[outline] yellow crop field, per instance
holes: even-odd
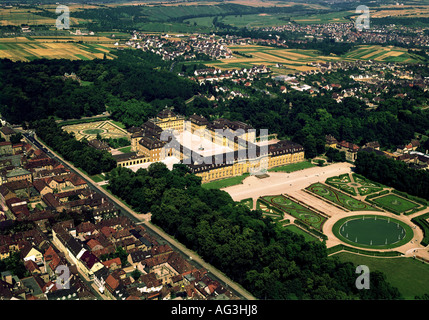
[[[103,58],[104,54],[106,54],[106,58],[111,59],[116,56],[110,52],[115,47],[112,39],[101,37],[103,39],[99,41],[94,41],[80,43],[71,41],[70,39],[80,40],[82,37],[68,38],[41,38],[33,37],[31,38],[20,37],[16,38],[0,38],[0,58],[6,58],[15,61],[29,61],[40,58],[56,59],[85,60],[89,60],[97,58]]]
[[[343,60],[347,61],[364,60],[369,60],[389,62],[398,62],[411,63],[416,62],[416,59],[408,53],[406,49],[392,46],[385,47],[374,45],[363,45],[341,56],[322,56],[314,50],[273,48],[264,46],[249,45],[235,46],[228,47],[234,52],[243,53],[252,57],[246,57],[235,54],[233,58],[219,60],[208,64],[214,67],[226,70],[246,68],[250,68],[255,65],[263,64],[270,68],[274,74],[279,73],[284,74],[315,70],[318,68],[308,65],[312,62],[317,62],[321,63],[329,61],[338,61]]]
[[[411,6],[401,5],[399,6],[382,6],[375,9],[371,14],[372,18],[395,17],[406,17],[410,18],[415,17],[429,17],[429,5],[421,5]],[[398,10],[399,7],[402,10]]]

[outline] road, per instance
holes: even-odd
[[[35,138],[25,133],[23,135],[38,148],[42,150],[50,157],[54,158],[74,172],[80,175],[88,184],[91,188],[96,190],[105,196],[120,209],[127,216],[138,224],[142,224],[159,237],[168,242],[170,246],[178,251],[193,262],[203,267],[212,275],[226,287],[232,291],[238,296],[247,300],[255,300],[256,298],[247,291],[240,285],[229,278],[219,270],[210,264],[206,262],[195,252],[189,249],[178,241],[150,222],[150,214],[140,214],[129,208],[120,200],[98,185],[87,175],[80,171],[72,164],[66,161],[60,156]]]

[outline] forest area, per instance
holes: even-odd
[[[384,96],[377,109],[368,109],[363,101],[353,97],[346,98],[338,103],[328,95],[317,94],[312,96],[306,93],[292,90],[286,95],[268,95],[255,91],[250,98],[219,99],[213,102],[197,95],[214,93],[214,84],[201,85],[169,71],[171,63],[164,61],[158,55],[140,51],[126,50],[118,53],[118,58],[114,60],[71,61],[67,60],[38,60],[30,62],[12,62],[8,60],[0,60],[0,112],[9,122],[18,124],[46,118],[65,119],[96,115],[108,110],[112,119],[122,122],[126,127],[139,126],[155,115],[166,106],[173,106],[176,113],[189,116],[195,113],[206,117],[210,120],[221,117],[248,123],[257,129],[268,129],[270,133],[277,133],[279,137],[289,139],[304,146],[307,159],[325,153],[325,135],[330,134],[340,140],[345,140],[360,145],[376,140],[385,148],[394,148],[398,145],[405,144],[415,137],[415,133],[426,134],[429,127],[429,112],[415,106],[429,98],[429,92],[417,87],[407,89],[407,99],[401,99],[394,96],[403,92],[403,88],[392,88]],[[74,73],[89,85],[82,86],[79,82],[64,78],[64,73]],[[185,100],[197,96],[191,103],[185,104]],[[188,64],[185,69],[193,70]]]
[[[10,122],[16,124],[47,118],[52,116],[59,119],[72,119],[100,114],[113,102],[113,109],[116,101],[129,101],[137,100],[143,103],[140,108],[151,114],[147,103],[163,107],[172,100],[176,98],[184,100],[192,97],[197,90],[197,85],[168,71],[170,63],[164,61],[158,55],[141,51],[127,50],[123,52],[115,52],[119,58],[112,60],[97,59],[86,61],[74,61],[63,59],[41,59],[30,62],[15,62],[5,59],[0,60],[0,112]],[[67,73],[76,74],[80,80],[86,81],[90,85],[83,85],[78,81],[63,76]]]
[[[376,153],[359,152],[357,159],[355,162],[356,172],[363,175],[369,179],[394,188],[398,190],[424,199],[429,200],[429,172],[425,170],[410,169],[406,163],[375,154]]]

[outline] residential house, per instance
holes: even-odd
[[[0,134],[1,138],[2,138],[9,142],[12,135],[16,134],[16,132],[11,128],[7,126],[4,126],[0,128]]]
[[[348,161],[353,162],[356,160],[358,151],[359,151],[359,146],[357,146],[357,145],[343,140],[339,144],[338,142],[337,149],[338,149],[345,152],[347,162]]]
[[[46,181],[42,179],[38,179],[33,181],[33,186],[39,193],[41,197],[42,197],[49,193],[53,193],[53,189],[48,186],[50,185],[47,185]]]
[[[11,182],[15,181],[26,180],[30,182],[32,182],[32,176],[31,172],[23,168],[17,167],[6,173],[6,178],[7,182]]]
[[[330,135],[326,135],[325,138],[325,146],[332,148],[337,148],[338,142],[336,138],[334,136]]]
[[[13,153],[12,143],[9,141],[2,141],[4,142],[0,142],[0,154],[1,156],[6,155],[12,155]]]
[[[106,268],[112,271],[123,268],[122,267],[122,264],[120,258],[118,257],[102,262],[102,263],[105,267]]]

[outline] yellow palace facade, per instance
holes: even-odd
[[[299,144],[286,140],[279,141],[275,143],[262,146],[255,145],[256,131],[252,127],[242,122],[223,119],[217,119],[211,122],[199,115],[192,115],[186,121],[183,116],[179,116],[167,109],[159,113],[157,117],[148,121],[139,128],[135,128],[130,132],[131,138],[132,155],[128,158],[122,156],[117,166],[125,166],[142,163],[161,161],[169,156],[174,156],[189,167],[192,172],[202,178],[202,183],[241,175],[245,173],[255,173],[275,167],[304,161],[304,148]],[[195,135],[201,135],[215,146],[221,148],[222,152],[214,155],[204,156],[203,147],[185,147],[181,142],[173,140],[167,141],[161,140],[161,133],[166,130],[174,130],[178,132],[185,132]],[[232,131],[231,135],[225,134]]]

